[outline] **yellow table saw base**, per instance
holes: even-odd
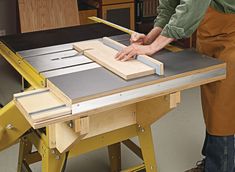
[[[170,95],[155,98],[141,102],[135,103],[136,109],[136,123],[134,124],[101,134],[87,138],[86,137],[80,138],[67,150],[69,153],[68,158],[80,155],[103,147],[108,146],[110,165],[110,172],[118,172],[122,170],[126,172],[135,172],[144,169],[148,172],[157,172],[157,168],[156,163],[154,147],[151,130],[151,125],[157,120],[164,115],[179,103],[179,93],[174,93]],[[60,172],[63,168],[66,156],[66,152],[61,153],[55,148],[51,148],[50,139],[51,130],[47,127],[46,131],[38,130],[33,130],[28,134],[21,138],[20,145],[18,172],[25,170],[26,172],[30,172],[29,165],[41,160],[42,160],[42,172]],[[143,164],[139,166],[124,170],[121,167],[121,142],[143,160]],[[139,147],[128,139],[138,136],[140,147]],[[32,152],[32,145],[36,146],[37,152]]]

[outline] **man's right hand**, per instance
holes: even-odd
[[[146,35],[144,34],[139,33],[135,32],[131,35],[130,42],[133,44],[144,45],[146,40]]]

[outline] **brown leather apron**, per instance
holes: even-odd
[[[226,14],[218,12],[210,7],[207,12],[203,21],[202,21],[198,30],[197,39],[197,47],[198,51],[202,53],[224,61],[227,63],[227,77],[225,80],[212,83],[205,85],[201,87],[202,101],[202,105],[207,132],[212,135],[220,136],[235,135],[235,14]]]

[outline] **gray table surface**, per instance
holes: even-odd
[[[174,53],[164,50],[154,55],[153,58],[154,58],[164,63],[164,76],[160,76],[156,75],[156,74],[127,81],[121,78],[110,71],[102,67],[98,67],[96,68],[83,71],[68,73],[56,76],[48,77],[48,80],[51,82],[70,98],[71,100],[78,99],[90,96],[104,93],[116,90],[125,89],[125,88],[143,84],[147,82],[155,81],[164,78],[170,78],[180,74],[191,72],[209,67],[223,63],[224,62],[219,61],[216,59],[202,55],[193,50],[188,49],[180,52]],[[45,49],[34,50],[30,50],[19,52],[27,60],[36,68],[41,69],[46,67],[47,68],[54,69],[49,66],[62,66],[59,63],[55,65],[55,62],[52,61],[50,62],[44,59],[44,64],[42,56],[37,56],[37,53],[43,54],[43,51],[49,51],[51,52],[60,50],[61,45],[54,48],[49,47]],[[126,45],[130,44],[129,43],[129,35],[118,35],[111,38]],[[71,45],[65,47],[71,47],[72,43]],[[35,56],[36,54],[36,58],[31,56]],[[33,57],[33,63],[31,62]]]

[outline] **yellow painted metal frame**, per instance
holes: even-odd
[[[38,88],[45,87],[46,85],[46,79],[41,75],[26,61],[17,53],[12,52],[8,47],[1,42],[0,43],[0,53],[19,73],[22,77],[26,79],[33,88]]]
[[[2,108],[0,110],[0,151],[8,147],[17,142],[20,137],[28,130],[31,128],[31,127],[27,121],[20,112],[15,105],[13,101],[12,101]],[[16,70],[20,75],[28,81],[33,88],[40,88],[45,86],[46,82],[45,78],[39,74],[38,74],[36,70],[18,54],[13,52],[5,45],[1,42],[0,43],[0,55],[6,59]]]

